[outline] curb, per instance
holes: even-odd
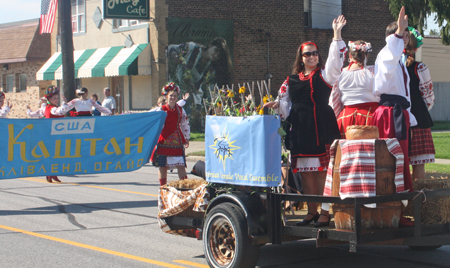
[[[442,159],[436,158],[434,163],[437,164],[439,164],[450,165],[450,159]]]

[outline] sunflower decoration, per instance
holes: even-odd
[[[233,98],[234,96],[234,92],[231,90],[227,90],[227,97],[229,98]]]
[[[246,89],[243,85],[243,87],[240,87],[239,90],[239,94],[245,94]]]

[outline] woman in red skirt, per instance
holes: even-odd
[[[165,185],[167,182],[167,169],[175,167],[178,169],[178,174],[180,181],[187,178],[184,149],[189,147],[190,131],[189,122],[185,110],[177,104],[177,102],[180,92],[180,88],[175,83],[171,82],[162,88],[162,95],[166,96],[168,103],[162,106],[161,109],[167,113],[164,126],[158,141],[157,146],[153,153],[151,160],[154,166],[159,166],[159,177],[160,185]]]
[[[409,32],[410,30],[409,42],[406,46],[403,59],[405,60],[410,79],[411,108],[411,112],[416,118],[418,125],[410,128],[411,138],[411,146],[409,151],[410,163],[413,166],[412,179],[422,179],[426,177],[425,170],[425,164],[430,163],[435,161],[435,150],[430,128],[433,126],[433,121],[428,111],[433,107],[435,99],[432,82],[429,70],[425,64],[415,61],[414,56],[414,52],[423,44],[421,40],[423,39],[416,29],[408,27]]]
[[[373,113],[379,105],[379,97],[372,93],[374,81],[374,66],[366,66],[366,62],[368,57],[368,52],[371,52],[371,44],[361,40],[356,41],[349,41],[348,45],[349,49],[349,59],[350,63],[347,68],[344,68],[339,78],[339,82],[334,85],[330,100],[330,105],[333,109],[337,118],[338,126],[341,134],[341,138],[345,139],[346,127],[353,125],[373,125]]]
[[[40,108],[34,112],[31,111],[29,103],[27,106],[27,115],[34,118],[43,118],[41,117],[50,118],[60,118],[64,117],[67,112],[69,111],[69,107],[64,103],[59,108],[58,105],[60,98],[60,92],[58,88],[54,86],[49,86],[45,93],[45,98],[46,102],[42,104]],[[57,176],[46,176],[46,179],[50,184],[52,181],[61,182]]]

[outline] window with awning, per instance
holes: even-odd
[[[78,50],[74,51],[74,56],[75,78],[107,77],[112,76],[137,75],[147,75],[151,74],[150,54],[150,48],[149,44],[139,44],[128,48],[121,46],[94,49]],[[43,66],[36,74],[36,80],[61,80],[63,76],[62,63],[62,57],[61,52],[56,52]]]

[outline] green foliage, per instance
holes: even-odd
[[[432,12],[436,12],[435,22],[436,20],[440,29],[440,35],[442,39],[441,42],[445,45],[450,45],[450,0],[429,0],[429,4],[431,8]]]
[[[190,135],[190,141],[203,141],[204,143],[205,139],[205,135],[204,132],[196,133],[191,132]]]
[[[450,130],[450,121],[435,121],[433,122],[434,126],[430,129],[433,130]]]
[[[438,133],[434,132],[436,133],[432,133],[433,140],[435,148],[436,153],[435,157],[438,158],[446,159],[450,159],[450,145],[449,147],[450,141],[450,132],[446,132]]]
[[[408,16],[409,25],[418,29],[422,36],[423,34],[424,36],[423,29],[426,29],[426,18],[433,13],[437,14],[434,18],[440,28],[440,32],[441,42],[445,45],[450,45],[450,0],[384,0],[389,3],[389,8],[391,12],[395,19],[397,19],[400,10],[402,6],[405,6],[405,11]]]
[[[427,173],[432,172],[442,173],[445,174],[450,174],[450,165],[440,164],[432,163],[428,163],[430,164],[425,164],[425,170]]]
[[[430,36],[439,36],[440,34],[438,30],[436,29],[431,29],[429,33]]]
[[[205,157],[205,151],[195,151],[197,152],[193,152],[186,155],[187,156],[200,156]]]

